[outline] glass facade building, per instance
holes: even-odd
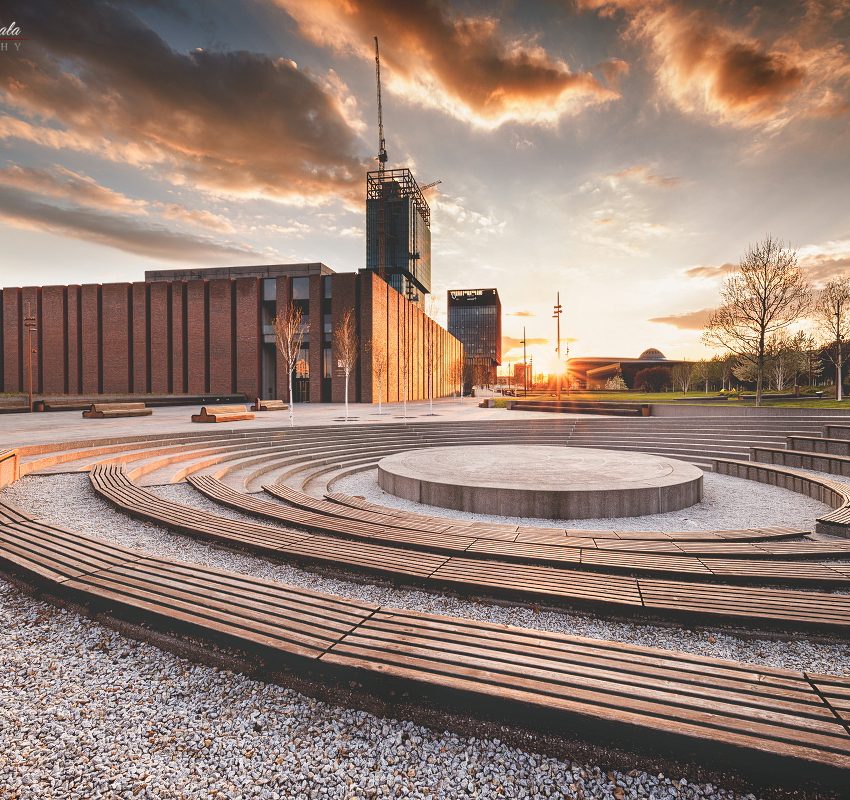
[[[468,375],[464,383],[495,383],[496,367],[501,364],[501,305],[497,289],[493,289],[453,290],[448,291],[447,309],[448,313],[448,331],[463,343],[465,364]]]
[[[367,177],[367,249],[366,260],[367,268],[376,272],[408,300],[419,303],[431,290],[431,248],[430,209],[409,168],[368,172]]]

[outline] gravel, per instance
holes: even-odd
[[[45,476],[28,476],[3,491],[4,499],[50,522],[171,559],[249,574],[259,578],[394,607],[616,641],[766,665],[829,674],[850,675],[850,641],[810,637],[797,632],[787,637],[760,635],[730,630],[714,625],[693,625],[688,627],[603,617],[580,611],[539,609],[529,606],[478,600],[411,588],[400,588],[352,574],[318,572],[221,548],[124,515],[94,493],[86,475],[66,474]],[[210,501],[186,483],[155,488],[162,497],[235,519],[257,520]]]
[[[516,524],[544,527],[560,526],[588,530],[686,531],[783,526],[813,529],[816,518],[829,510],[828,506],[805,496],[781,488],[733,477],[708,472],[704,474],[704,497],[703,502],[682,510],[661,514],[609,519],[553,520],[536,518],[504,517],[463,512],[418,503],[397,497],[384,491],[377,482],[377,468],[342,478],[333,484],[333,491],[363,498],[370,502],[402,510],[458,519]]]
[[[619,771],[603,766],[531,753],[494,738],[463,736],[316,700],[289,688],[259,681],[237,672],[201,665],[133,639],[71,611],[50,606],[0,581],[0,796],[28,800],[47,798],[311,798],[614,798],[756,800],[729,788],[641,770],[641,758],[635,755],[635,769]],[[209,546],[117,512],[93,492],[85,475],[28,476],[4,491],[3,498],[51,522],[173,559],[230,569],[268,579],[397,606],[674,649],[759,663],[837,674],[850,674],[850,642],[813,641],[797,634],[786,641],[741,636],[711,628],[666,627],[601,619],[588,615],[482,603],[325,575]],[[163,496],[236,517],[242,516],[211,503],[186,484],[158,488]]]
[[[0,581],[0,797],[27,800],[110,798],[195,798],[328,799],[406,797],[411,798],[600,798],[756,799],[722,787],[634,769],[623,772],[527,752],[491,738],[467,737],[321,702],[290,689],[252,679],[240,673],[203,666],[135,640],[74,613],[39,602]]]

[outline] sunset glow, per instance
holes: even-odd
[[[792,244],[815,284],[850,268],[850,2],[838,0],[762,4],[616,0],[507,4],[356,0],[256,0],[170,4],[89,2],[83,15],[75,4],[45,0],[7,9],[24,40],[0,53],[0,233],[3,243],[2,286],[140,280],[145,269],[320,261],[340,271],[365,267],[364,185],[377,148],[373,36],[381,37],[385,119],[390,165],[414,167],[421,182],[443,181],[431,191],[434,289],[445,322],[445,291],[455,287],[497,286],[503,304],[504,360],[521,360],[523,325],[536,371],[554,367],[554,322],[550,312],[558,290],[564,307],[562,335],[571,355],[632,356],[654,346],[672,358],[701,356],[700,334],[724,276],[750,243],[769,232]]]

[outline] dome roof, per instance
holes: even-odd
[[[662,352],[655,348],[650,348],[643,352],[640,356],[640,360],[666,360],[666,358]]]

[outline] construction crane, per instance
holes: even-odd
[[[420,187],[420,191],[424,192],[425,191],[438,185],[442,183],[442,180],[437,180]]]
[[[379,130],[379,146],[377,159],[379,172],[383,172],[388,158],[384,133],[382,114],[381,83],[380,60],[378,37],[375,35],[375,56],[376,74],[377,96],[377,103]]]

